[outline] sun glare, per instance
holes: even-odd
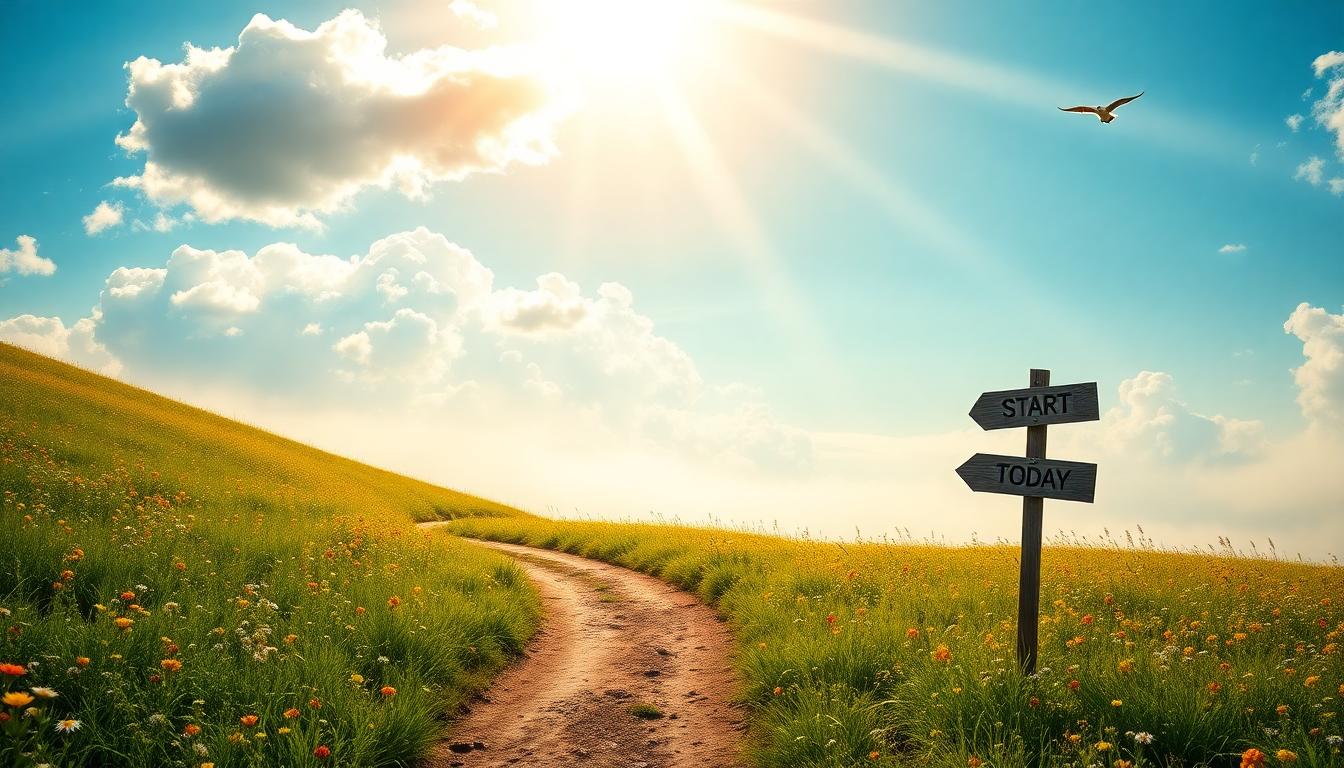
[[[541,45],[548,61],[576,77],[589,89],[628,88],[645,88],[656,82],[676,80],[697,57],[706,52],[713,42],[712,18],[716,0],[550,0],[542,3]]]

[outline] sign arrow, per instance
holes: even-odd
[[[977,453],[956,469],[957,473],[973,491],[1065,500],[1093,503],[1098,465],[1089,463]]]
[[[1095,382],[1075,384],[988,392],[981,394],[969,413],[972,419],[985,430],[1046,425],[1099,420],[1097,386]]]

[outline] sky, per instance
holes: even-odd
[[[717,523],[813,535],[1013,541],[1020,521],[1015,499],[971,493],[952,471],[974,451],[1021,452],[1020,432],[980,432],[965,414],[981,391],[1026,386],[1028,368],[1050,368],[1054,382],[1098,381],[1102,421],[1051,429],[1050,456],[1100,464],[1096,504],[1047,503],[1045,531],[1097,541],[1141,530],[1163,547],[1234,547],[1328,560],[1344,541],[1344,7],[1323,2],[1284,9],[1249,3],[1101,5],[687,0],[208,4],[84,4],[10,1],[0,39],[0,86],[10,102],[0,145],[0,337],[358,459],[553,515]],[[1056,108],[1100,104],[1142,92],[1109,123]]]

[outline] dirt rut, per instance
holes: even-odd
[[[428,764],[432,768],[514,766],[583,766],[633,768],[725,768],[742,765],[743,712],[731,703],[737,688],[730,662],[732,638],[718,615],[694,597],[654,578],[608,564],[553,551],[491,542],[478,543],[514,556],[540,591],[545,613],[541,629],[517,664],[506,670],[465,715],[452,724]],[[663,716],[647,720],[635,715],[636,705],[650,705]]]

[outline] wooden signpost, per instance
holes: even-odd
[[[1046,459],[1047,425],[1099,420],[1099,412],[1096,382],[1049,387],[1049,370],[1031,369],[1028,389],[983,392],[969,414],[985,430],[1020,427],[1027,427],[1025,458],[977,453],[955,470],[973,491],[1023,495],[1023,509],[1017,628],[1017,656],[1025,674],[1035,674],[1038,640],[1043,501],[1048,498],[1092,503],[1094,497],[1097,468],[1096,464]]]

